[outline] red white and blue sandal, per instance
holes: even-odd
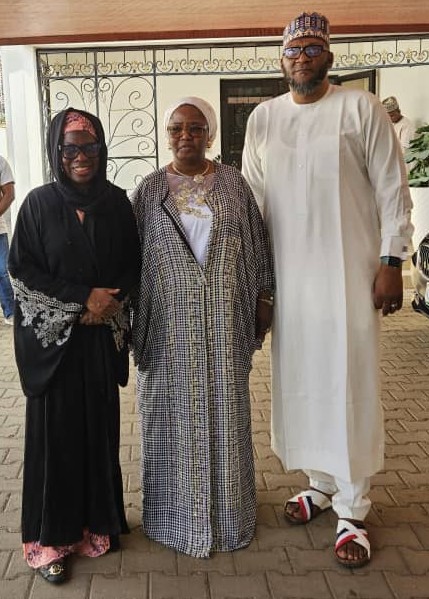
[[[287,501],[284,508],[284,514],[286,519],[293,524],[305,524],[327,509],[333,506],[329,497],[320,491],[311,488],[296,495]],[[293,503],[299,504],[299,512],[301,517],[297,518],[288,513],[287,506]],[[314,511],[314,507],[319,508]]]
[[[367,564],[370,560],[370,544],[368,538],[368,534],[363,524],[358,526],[347,520],[339,518],[337,528],[337,536],[335,546],[335,556],[338,562],[342,565],[349,568],[358,568]],[[349,542],[353,542],[365,549],[366,555],[359,560],[345,559],[338,556],[338,550]]]

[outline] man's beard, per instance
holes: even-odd
[[[294,79],[292,75],[289,75],[284,69],[284,74],[287,82],[292,90],[298,94],[304,96],[308,96],[314,93],[323,81],[327,75],[329,67],[327,62],[321,66],[317,72],[315,72],[311,79],[305,82],[300,83]]]

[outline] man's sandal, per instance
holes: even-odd
[[[338,562],[342,565],[349,568],[358,568],[367,564],[370,560],[370,545],[367,532],[364,525],[356,525],[347,520],[339,519],[337,527],[337,536],[335,546],[335,556]],[[353,542],[365,549],[366,555],[362,558],[358,560],[343,558],[339,557],[338,552],[339,549],[349,542]]]
[[[322,513],[324,511],[332,506],[332,503],[329,497],[320,491],[311,488],[296,495],[287,501],[284,507],[284,516],[291,524],[305,524]],[[298,518],[294,517],[287,511],[287,507],[293,503],[298,504],[300,517]]]

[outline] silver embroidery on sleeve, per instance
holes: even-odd
[[[79,316],[83,309],[83,305],[71,302],[65,303],[53,297],[48,296],[41,292],[36,290],[31,290],[25,286],[23,282],[17,279],[13,279],[12,282],[16,298],[19,303],[23,318],[19,326],[28,327],[32,327],[37,338],[44,349],[50,345],[55,344],[59,346],[63,345],[69,338],[71,333],[73,324],[78,320]]]
[[[128,339],[130,327],[129,301],[127,297],[121,304],[121,309],[113,316],[104,322],[111,328],[113,338],[117,349],[119,351],[124,348]]]

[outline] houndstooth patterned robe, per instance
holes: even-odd
[[[142,244],[142,276],[140,293],[133,320],[134,355],[138,370],[138,399],[142,431],[143,528],[148,536],[177,550],[196,557],[207,557],[211,551],[228,551],[249,545],[254,533],[256,513],[256,500],[248,382],[252,356],[259,343],[255,339],[255,320],[256,298],[260,290],[273,288],[272,262],[266,230],[250,189],[237,169],[224,165],[216,165],[212,194],[209,200],[213,221],[205,265],[201,267],[195,259],[187,242],[178,211],[169,192],[165,168],[146,177],[134,192],[133,202]]]

